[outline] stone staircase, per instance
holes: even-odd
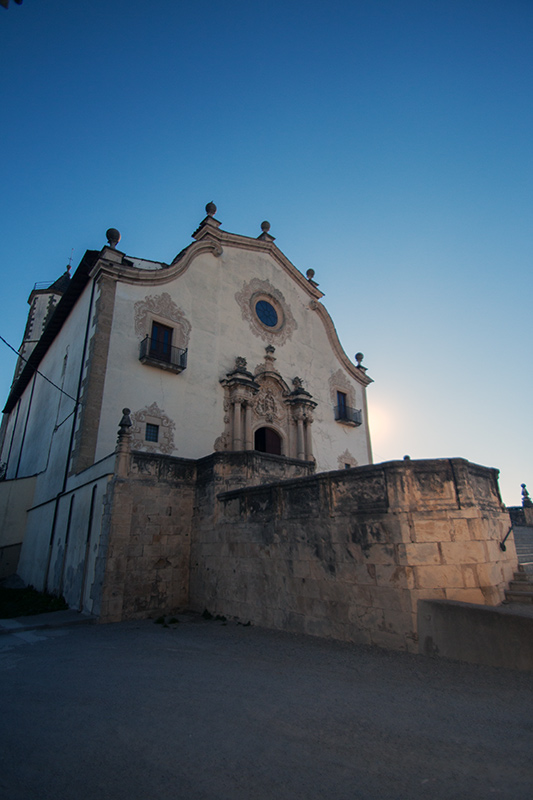
[[[519,525],[514,524],[513,529],[514,538],[518,559],[518,563],[523,567],[523,571],[533,576],[533,526]]]
[[[524,566],[519,563],[518,570],[514,574],[513,580],[510,582],[509,587],[505,592],[506,603],[510,603],[533,604],[533,583],[532,576],[524,570]]]

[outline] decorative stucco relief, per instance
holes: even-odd
[[[263,418],[268,422],[273,422],[274,418],[279,419],[280,415],[272,389],[266,388],[261,391],[255,403],[254,411],[255,410],[256,417]]]
[[[169,454],[173,453],[176,449],[174,442],[174,433],[176,426],[174,422],[158,406],[156,402],[136,412],[131,415],[133,424],[131,429],[132,439],[132,449],[152,453],[158,453]],[[159,434],[157,442],[146,441],[146,423],[159,426]]]
[[[347,405],[355,409],[356,399],[355,390],[343,371],[339,369],[329,377],[330,397],[332,402],[335,406],[337,403],[337,390],[345,393],[347,397]]]
[[[135,329],[136,334],[142,337],[150,334],[151,320],[155,317],[163,319],[173,323],[176,330],[176,336],[173,340],[172,345],[185,349],[188,347],[191,324],[186,318],[183,311],[177,306],[168,293],[164,292],[160,295],[146,297],[142,300],[135,303],[134,307]]]
[[[253,333],[267,342],[281,345],[291,338],[294,330],[298,327],[290,308],[281,292],[270,284],[269,280],[262,280],[255,278],[248,283],[244,283],[241,291],[235,294],[235,298],[241,309],[242,318],[248,322]],[[273,305],[278,315],[278,324],[271,328],[261,322],[258,317],[255,310],[255,304],[263,299]]]
[[[358,466],[358,462],[347,449],[338,457],[337,461],[338,465],[338,469],[345,469],[347,464],[352,468]]]

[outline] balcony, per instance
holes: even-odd
[[[171,346],[158,340],[146,336],[140,344],[140,352],[139,359],[142,363],[157,367],[177,374],[183,371],[187,366],[187,349],[183,349]]]
[[[360,426],[362,423],[362,411],[343,405],[338,405],[334,407],[335,419],[336,421],[353,426]]]

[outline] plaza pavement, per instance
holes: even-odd
[[[0,796],[10,800],[203,800],[368,800],[394,798],[437,800],[503,798],[529,800],[533,795],[533,676],[529,673],[460,663],[287,634],[188,615],[166,628],[151,621],[97,625],[70,611],[0,625]]]

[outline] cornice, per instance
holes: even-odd
[[[221,245],[216,241],[210,238],[193,243],[183,250],[170,265],[163,265],[160,270],[144,270],[128,265],[126,256],[119,262],[105,258],[101,258],[94,267],[91,277],[96,277],[104,273],[114,280],[132,284],[138,284],[150,286],[163,285],[179,277],[186,271],[197,256],[203,253],[211,253],[218,258],[223,252]]]
[[[166,284],[184,274],[196,257],[204,253],[212,253],[216,258],[222,254],[224,246],[269,254],[294,281],[311,297],[317,300],[325,295],[301,273],[272,241],[233,234],[210,226],[206,226],[196,232],[196,241],[179,253],[169,266],[165,265],[159,270],[143,270],[128,265],[127,256],[123,255],[120,261],[106,257],[108,247],[102,251],[103,256],[95,267],[93,276],[104,273],[117,280],[129,283],[152,286]],[[114,255],[117,251],[111,251]]]
[[[310,308],[318,314],[325,327],[329,342],[342,365],[349,374],[361,385],[365,387],[372,383],[373,379],[368,376],[364,371],[353,364],[345,352],[341,344],[334,324],[326,308],[320,303],[317,302],[310,305]]]

